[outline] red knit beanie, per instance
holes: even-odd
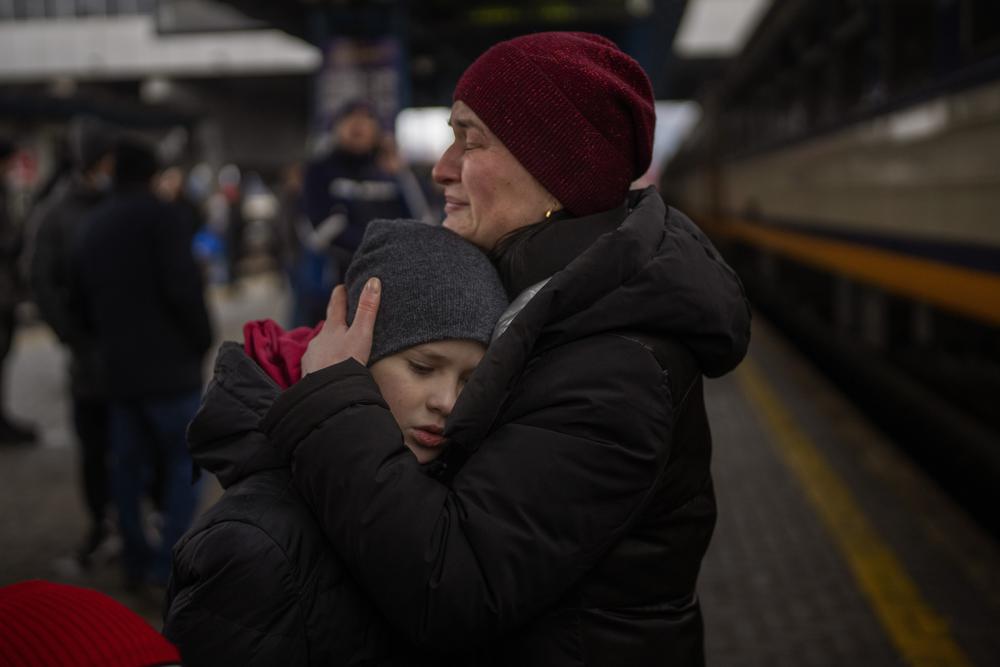
[[[650,164],[655,124],[655,112],[651,83],[639,64],[602,35],[578,32],[548,32],[524,36],[496,44],[474,61],[459,79],[453,98],[467,104],[522,164],[566,209],[578,216],[614,208],[622,203],[632,181],[643,175]]]
[[[147,667],[162,665],[178,665],[181,661],[179,651],[139,616],[105,594],[89,589],[37,580],[14,584],[0,589],[0,663],[6,667]]]

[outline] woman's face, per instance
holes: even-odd
[[[466,104],[458,100],[453,104],[450,122],[455,139],[433,168],[433,179],[444,188],[446,216],[443,225],[485,250],[491,250],[499,238],[516,229],[543,219],[547,211],[560,208],[558,201],[528,172]]]
[[[418,345],[386,357],[372,364],[370,371],[403,434],[405,443],[416,456],[420,463],[426,463],[434,459],[441,453],[444,442],[442,435],[445,423],[461,390],[487,349],[481,343],[465,340],[447,340]]]

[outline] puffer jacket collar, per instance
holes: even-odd
[[[279,450],[271,445],[259,425],[280,393],[280,388],[243,350],[243,346],[234,342],[224,342],[217,354],[213,378],[206,390],[200,407],[188,429],[189,448],[195,463],[215,475],[225,489],[249,475],[262,470],[288,467]]]
[[[533,285],[548,278],[565,268],[572,260],[580,255],[600,236],[617,229],[628,213],[631,202],[624,202],[618,208],[579,218],[572,218],[563,211],[557,212],[549,219],[521,228],[500,242],[491,255],[511,300]]]
[[[546,285],[525,305],[504,334],[493,343],[461,395],[449,420],[447,434],[453,444],[471,446],[483,440],[510,390],[532,356],[577,339],[606,332],[627,331],[674,339],[691,349],[703,374],[714,377],[728,372],[742,360],[749,342],[750,311],[741,283],[701,231],[679,211],[668,209],[654,187],[632,193],[619,226],[598,236],[586,249],[555,273]],[[527,243],[545,243],[553,253],[559,253],[559,245],[550,243],[552,233],[538,232]],[[550,224],[571,227],[576,220],[566,219]]]

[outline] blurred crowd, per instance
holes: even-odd
[[[320,154],[267,176],[231,163],[215,167],[203,162],[164,159],[163,143],[92,117],[75,117],[66,127],[63,155],[27,194],[13,179],[20,148],[8,138],[0,144],[0,378],[19,323],[45,322],[67,350],[73,429],[79,450],[81,496],[90,522],[82,529],[74,559],[83,568],[95,567],[94,554],[120,541],[122,574],[127,589],[163,588],[169,575],[170,547],[192,522],[200,491],[185,442],[185,428],[197,408],[204,380],[202,367],[214,337],[205,294],[211,284],[233,292],[250,273],[273,272],[284,279],[292,295],[286,325],[313,325],[322,320],[331,289],[340,281],[369,221],[380,218],[419,218],[429,222],[441,214],[436,193],[401,160],[394,142],[367,103],[356,101],[345,104],[333,120]],[[32,446],[39,438],[35,425],[20,422],[3,411],[3,391],[12,389],[0,380],[0,446]]]

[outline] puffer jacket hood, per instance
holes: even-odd
[[[280,387],[245,353],[240,343],[226,342],[221,346],[216,359],[213,378],[205,391],[201,405],[188,429],[188,445],[194,462],[217,477],[224,489],[257,471],[287,467],[287,463],[276,449],[269,444],[266,436],[259,428],[260,421],[280,394]]]
[[[653,187],[634,193],[628,216],[617,230],[602,236],[563,271],[555,275],[538,296],[540,308],[547,305],[549,321],[542,332],[541,349],[603,332],[629,330],[674,338],[690,349],[706,377],[719,377],[736,367],[746,354],[750,335],[750,311],[739,279],[696,225],[678,210],[667,207]]]
[[[499,405],[505,392],[525,367],[530,357],[571,341],[607,332],[631,332],[674,339],[692,352],[704,376],[719,377],[736,367],[746,354],[750,337],[750,310],[741,282],[700,229],[677,209],[668,208],[653,187],[631,193],[622,223],[613,231],[603,234],[563,269],[556,272],[515,317],[504,334],[494,342],[459,399],[449,423],[449,434],[464,442],[477,442],[490,424],[476,407]],[[561,224],[572,225],[580,221],[568,220]]]

